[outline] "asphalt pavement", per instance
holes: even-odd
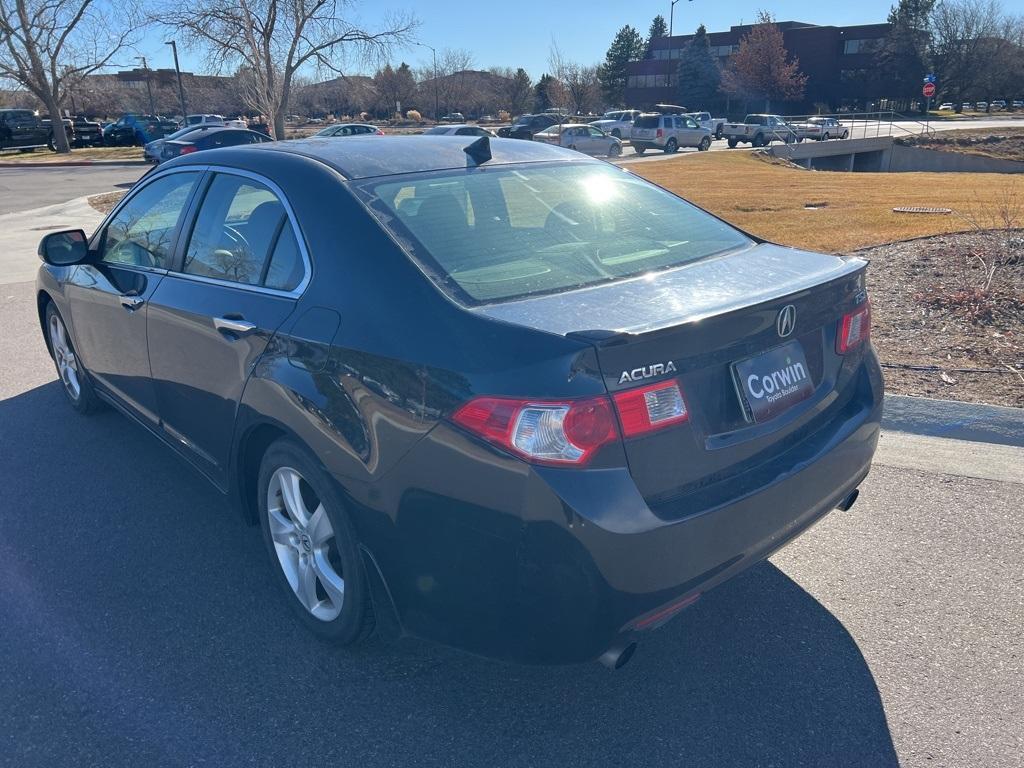
[[[61,203],[78,197],[106,192],[119,188],[126,189],[148,170],[148,166],[108,165],[97,165],[88,166],[46,167],[37,166],[21,168],[13,167],[0,167],[0,215]]]
[[[943,473],[889,466],[884,449],[853,510],[833,514],[769,561],[706,596],[672,623],[645,638],[631,664],[614,674],[597,664],[538,669],[493,662],[410,639],[345,651],[319,643],[297,625],[275,587],[258,532],[236,520],[213,488],[143,431],[112,411],[81,418],[65,404],[39,333],[31,283],[0,285],[0,605],[0,765],[9,766],[533,766],[998,766],[1024,765],[1024,582],[1023,483],[960,477],[951,461]]]

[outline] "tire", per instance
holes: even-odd
[[[701,139],[701,143],[697,146],[699,151],[707,151],[710,149],[711,141],[711,136],[706,136]]]
[[[47,344],[66,398],[72,408],[81,414],[86,415],[101,409],[102,404],[95,392],[88,373],[80,362],[62,317],[53,302],[48,302],[45,313],[46,333]]]
[[[674,154],[678,149],[677,142],[675,138],[669,138],[663,150],[665,154]]]
[[[316,459],[292,441],[281,438],[268,448],[261,462],[258,478],[258,511],[263,538],[277,581],[300,621],[318,638],[343,646],[356,644],[370,635],[375,624],[368,579],[363,564],[354,527],[350,521],[342,494]]]
[[[578,151],[576,146],[575,144],[571,144],[568,148],[571,150],[576,151]]]
[[[821,141],[826,141],[830,139],[830,135],[826,132],[821,137]]]
[[[634,146],[634,150],[635,154],[639,155],[643,155],[646,151],[646,147],[640,146]]]
[[[753,137],[753,139],[751,143],[752,147],[758,148],[764,146],[764,138],[762,134],[758,134]]]
[[[736,147],[738,143],[737,139],[733,138],[729,138],[727,141],[728,147],[731,149]]]
[[[608,153],[608,157],[612,158],[619,157],[622,151],[621,149],[621,145],[617,143],[614,143],[610,145]]]
[[[716,140],[720,140],[722,138],[723,132],[723,128],[720,124],[716,129],[714,136]]]

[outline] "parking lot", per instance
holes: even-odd
[[[706,596],[666,627],[645,637],[632,663],[614,674],[597,664],[552,668],[510,666],[409,639],[343,651],[320,644],[294,622],[272,576],[258,531],[236,520],[216,492],[155,440],[113,411],[80,418],[67,407],[39,331],[32,282],[0,280],[0,576],[0,692],[0,764],[13,766],[354,765],[521,766],[668,765],[719,766],[1024,766],[1024,534],[1020,531],[1024,449],[885,432],[874,468],[853,510],[834,513],[772,559]],[[140,169],[66,168],[72,186],[58,192],[33,170],[0,172],[0,213],[20,209],[18,189],[31,185],[41,206],[128,182]],[[3,252],[0,263],[21,265],[26,255]]]

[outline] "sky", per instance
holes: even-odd
[[[522,0],[515,2],[469,2],[465,0],[429,0],[418,2],[372,2],[354,0],[349,4],[362,24],[372,27],[388,12],[412,12],[420,21],[415,38],[441,51],[446,48],[470,50],[476,69],[501,66],[524,67],[535,80],[546,71],[552,41],[556,42],[565,60],[589,64],[600,63],[617,30],[628,23],[645,35],[654,16],[660,13],[669,19],[669,0],[631,0],[589,0],[581,2]],[[893,0],[861,0],[854,2],[809,3],[805,0],[763,0],[728,2],[717,0],[679,0],[675,7],[674,29],[677,34],[691,33],[702,22],[709,31],[723,31],[736,24],[753,22],[760,7],[769,10],[778,21],[794,20],[818,24],[847,25],[884,22]],[[166,31],[152,30],[138,46],[151,68],[173,68],[171,48],[162,43],[170,37]],[[412,46],[394,53],[394,63],[405,60],[412,66],[430,66],[430,49]],[[204,72],[202,55],[178,48],[183,71]],[[369,73],[355,61],[345,70],[349,74]]]

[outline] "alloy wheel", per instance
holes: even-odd
[[[81,395],[78,362],[67,336],[66,328],[58,315],[54,313],[50,318],[49,325],[49,334],[51,346],[60,378],[67,392],[71,399],[77,401]]]
[[[341,614],[345,592],[345,581],[342,575],[341,558],[335,533],[326,509],[309,484],[298,471],[290,467],[280,467],[271,476],[267,491],[267,510],[270,532],[278,560],[287,581],[297,599],[310,614],[322,621],[331,621]]]

